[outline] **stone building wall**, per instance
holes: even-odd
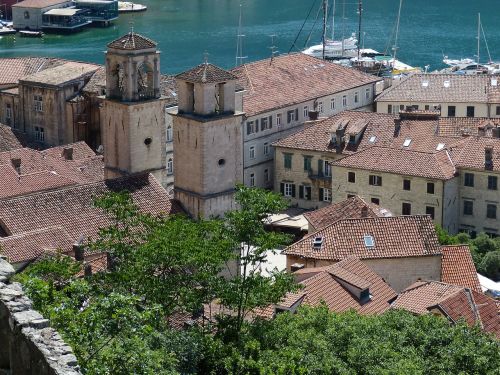
[[[25,296],[20,283],[10,282],[10,277],[14,274],[14,270],[8,262],[0,258],[0,374],[27,375],[76,375],[81,374],[76,358],[72,351],[71,347],[64,342],[61,337],[53,328],[49,327],[49,321],[36,311],[32,309],[32,302]]]

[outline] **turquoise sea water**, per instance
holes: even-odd
[[[123,14],[110,28],[89,28],[74,35],[48,35],[41,39],[36,39],[7,36],[0,38],[0,57],[25,56],[54,56],[103,64],[103,52],[107,43],[128,31],[133,23],[134,30],[157,41],[162,52],[162,71],[166,73],[176,73],[202,62],[205,51],[209,53],[209,61],[227,68],[235,66],[236,40],[240,0],[137,0],[150,8],[145,13]],[[500,0],[404,0],[400,26],[398,58],[414,66],[430,65],[431,70],[443,67],[441,61],[444,53],[451,58],[474,57],[477,47],[477,13],[481,12],[482,23],[493,59],[500,60]],[[274,43],[280,53],[288,52],[314,0],[242,0],[244,45],[244,53],[249,61],[270,57],[271,35],[276,35]],[[363,14],[364,47],[385,51],[395,24],[399,0],[363,0]],[[357,0],[346,0],[346,15],[345,28],[347,36],[357,30]],[[316,8],[297,43],[302,47],[312,26],[320,0],[316,0]],[[311,37],[312,45],[318,43],[320,38],[320,21]],[[484,41],[481,39],[481,60],[485,61],[487,56]],[[341,36],[340,15],[336,23],[336,34]],[[337,14],[341,12],[342,0],[337,0]]]

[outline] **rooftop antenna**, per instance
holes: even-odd
[[[239,22],[237,36],[237,40],[236,61],[236,66],[243,65],[243,60],[248,58],[248,56],[243,56],[243,39],[245,36],[242,32],[242,5],[240,2]]]
[[[274,34],[272,35],[270,35],[272,41],[271,44],[272,44],[269,48],[271,51],[271,56],[270,65],[273,61],[274,57],[279,51],[277,51],[277,47],[275,45],[275,41],[276,35]]]
[[[130,34],[133,34],[134,32],[134,22],[132,19],[130,22],[129,20],[130,30]]]
[[[205,51],[203,55],[204,55],[204,64],[207,65],[208,63],[208,59],[209,55],[208,51]]]
[[[327,20],[328,12],[328,0],[323,0],[323,21],[322,40],[322,58],[324,61],[325,57],[326,39]]]

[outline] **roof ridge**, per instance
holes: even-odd
[[[52,231],[53,230],[59,230],[69,237],[70,238],[69,234],[65,229],[64,227],[57,225],[55,226],[51,226],[32,230],[15,234],[6,237],[2,237],[0,238],[0,242],[7,241],[7,240],[21,238],[25,236],[35,234]]]

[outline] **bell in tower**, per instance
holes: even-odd
[[[101,130],[103,137],[105,172],[105,178],[114,178],[135,173],[148,172],[153,174],[162,184],[166,183],[166,154],[165,103],[167,99],[161,96],[160,77],[160,53],[155,42],[132,31],[121,37],[111,42],[107,47],[105,67],[106,71],[106,94],[101,107]]]

